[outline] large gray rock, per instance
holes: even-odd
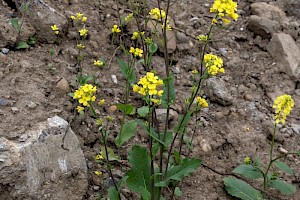
[[[52,33],[51,26],[55,24],[56,24],[59,29],[62,30],[66,30],[68,22],[67,18],[57,9],[52,5],[50,5],[43,0],[29,0],[30,5],[26,17],[32,26],[36,29],[37,33],[36,38],[40,41],[52,42],[54,41],[56,36]],[[23,1],[24,0],[12,0],[19,5],[23,2]]]
[[[290,35],[283,33],[275,33],[267,46],[267,49],[270,54],[275,60],[281,64],[282,64],[282,66],[281,70],[291,76],[293,76],[297,78],[300,78],[300,51],[298,47],[293,39]]]
[[[260,17],[256,15],[251,15],[248,21],[248,28],[256,34],[262,37],[263,38],[271,38],[273,33],[277,32],[279,30],[280,26],[277,22],[264,17]]]
[[[206,81],[205,94],[208,96],[210,100],[215,102],[219,104],[224,106],[228,106],[232,104],[233,102],[233,98],[230,92],[227,88],[226,84],[221,78],[217,77],[212,77]]]
[[[253,14],[258,16],[267,18],[271,20],[279,22],[281,24],[286,20],[286,16],[283,10],[282,10],[278,7],[277,6],[268,4],[264,2],[259,2],[251,4],[251,9]]]
[[[69,127],[68,122],[57,116],[48,119],[48,121],[37,125],[38,126],[30,131],[24,133],[25,142],[21,142],[0,138],[0,191],[5,191],[0,193],[0,199],[27,199],[43,199],[60,200],[64,199],[81,200],[87,188],[87,168],[84,156],[79,144],[77,137]]]

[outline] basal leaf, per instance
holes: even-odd
[[[201,162],[201,160],[194,158],[185,158],[180,165],[172,166],[168,169],[167,174],[165,180],[159,182],[154,185],[157,187],[163,187],[168,186],[171,180],[181,181],[185,176],[187,176],[193,172],[200,166]]]
[[[290,195],[296,192],[296,187],[291,184],[289,184],[277,178],[276,179],[270,180],[270,186],[278,190],[284,195]]]
[[[16,48],[17,49],[26,49],[30,47],[26,42],[20,42]]]
[[[231,172],[239,174],[247,178],[251,179],[255,179],[262,178],[263,176],[263,175],[260,170],[251,165],[247,165],[243,164],[238,166]]]
[[[149,46],[149,50],[150,54],[154,54],[158,49],[158,45],[157,44],[153,42],[153,44],[152,42]]]
[[[135,134],[137,129],[137,122],[135,120],[131,120],[131,121],[126,122],[123,126],[121,131],[116,138],[115,141],[116,146],[119,148],[126,142],[132,138]]]
[[[119,194],[115,187],[110,187],[108,190],[108,196],[110,200],[121,200],[119,198]]]
[[[128,66],[128,65],[124,60],[120,59],[118,59],[118,63],[120,70],[122,74],[125,78],[130,84],[134,84],[136,81],[136,76],[134,71],[132,67]]]
[[[141,146],[135,145],[128,154],[128,160],[132,167],[126,174],[128,177],[126,181],[126,184],[128,188],[135,192],[140,193],[143,198],[148,200],[148,197],[150,193],[151,189],[150,158],[146,148]]]
[[[241,180],[235,178],[229,177],[227,177],[223,179],[224,181],[226,191],[231,195],[235,197],[237,197],[243,200],[263,200],[262,194],[257,190],[247,183]]]
[[[147,106],[143,106],[137,109],[137,113],[142,117],[146,117],[149,113],[149,108]]]
[[[14,18],[10,19],[10,22],[15,29],[19,31],[20,30],[20,26],[18,18]]]
[[[286,163],[278,161],[279,160],[277,160],[273,162],[276,167],[286,173],[292,175],[294,175],[293,171]]]
[[[119,110],[123,113],[127,115],[131,115],[134,114],[135,110],[134,106],[130,104],[122,104],[120,103],[116,105]]]

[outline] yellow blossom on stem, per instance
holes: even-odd
[[[222,58],[219,57],[211,53],[209,54],[204,55],[204,62],[207,69],[208,67],[208,74],[215,76],[219,73],[225,73],[225,71],[223,67],[223,62]]]
[[[51,26],[52,31],[57,35],[59,34],[59,30],[57,26],[58,25],[53,24],[55,25]]]
[[[77,48],[80,49],[84,49],[85,47],[85,46],[81,44],[77,44]]]
[[[166,14],[164,10],[160,10],[159,8],[156,8],[152,9],[149,13],[149,15],[153,17],[155,20],[162,19],[160,18],[164,19],[166,18]]]
[[[96,125],[100,127],[101,125],[102,127],[103,120],[104,119],[100,118],[96,120]]]
[[[198,35],[197,38],[199,41],[200,42],[206,42],[208,40],[208,36],[206,35]]]
[[[114,25],[112,29],[112,33],[117,33],[121,32],[120,28],[116,25]]]
[[[82,17],[82,20],[81,20],[84,24],[87,20],[87,17]]]
[[[275,116],[274,114],[275,123],[277,124],[281,123],[284,124],[287,116],[289,115],[291,111],[294,106],[294,101],[290,95],[285,94],[276,98],[273,105],[273,108],[275,108]]]
[[[166,29],[167,30],[169,31],[173,29],[172,28],[170,24],[169,25],[169,20],[167,20]],[[161,26],[163,30],[165,26],[165,23],[164,22]]]
[[[144,32],[133,32],[133,34],[131,38],[133,40],[139,39],[140,37],[144,35]]]
[[[250,164],[251,162],[251,158],[249,157],[245,157],[244,160],[245,165],[246,164]]]
[[[153,44],[153,40],[151,38],[147,37],[144,39],[144,40],[147,45],[151,44],[152,42]]]
[[[195,70],[192,70],[192,74],[196,75],[197,74],[199,73],[197,69],[193,69]]]
[[[75,91],[74,94],[73,99],[78,99],[78,102],[84,106],[85,106],[89,107],[91,102],[94,102],[96,100],[96,96],[93,94],[95,94],[97,90],[96,86],[94,86],[90,84],[86,84],[82,86],[80,86],[80,88]]]
[[[129,53],[130,52],[131,53],[136,57],[142,57],[143,55],[143,50],[138,48],[130,47]]]
[[[95,158],[95,160],[99,160],[103,159],[103,156],[101,154],[97,154]]]
[[[82,112],[84,109],[84,107],[78,106],[77,105],[77,109],[76,107],[78,113]]]
[[[98,103],[98,105],[102,106],[105,102],[105,99],[101,99]]]
[[[87,36],[88,30],[84,28],[79,30],[80,36],[85,37]]]
[[[101,176],[102,174],[102,172],[100,171],[96,171],[94,172],[97,176]]]
[[[104,65],[104,63],[102,61],[98,60],[94,60],[94,65],[100,67]]]
[[[238,18],[238,14],[236,13],[237,9],[237,3],[232,0],[215,0],[214,3],[210,9],[211,14],[212,13],[216,13],[218,18],[221,18],[224,23],[227,24],[231,21],[229,20],[232,19],[236,21]],[[212,22],[213,23],[215,23],[217,19],[213,18],[216,20]]]
[[[208,107],[208,103],[207,102],[204,98],[199,97],[195,98],[197,99],[197,105],[204,108]]]
[[[127,22],[131,21],[132,17],[133,17],[133,13],[131,13],[125,17],[125,22]]]

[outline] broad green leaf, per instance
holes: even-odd
[[[128,160],[132,167],[126,174],[128,177],[126,181],[126,184],[128,188],[135,192],[140,193],[143,198],[148,200],[148,194],[150,194],[151,189],[150,158],[146,148],[136,145],[134,145],[131,150],[128,154]]]
[[[157,50],[158,49],[158,45],[157,44],[153,42],[153,44],[152,42],[149,46],[149,50],[150,54],[154,54]]]
[[[296,187],[291,184],[289,184],[277,178],[277,179],[270,180],[270,184],[269,185],[274,188],[278,190],[284,195],[290,195],[296,192]]]
[[[176,187],[174,192],[175,196],[182,196],[183,193],[182,192],[179,187]]]
[[[171,76],[165,79],[164,80],[164,92],[162,96],[162,105],[165,109],[166,108],[174,102],[176,98],[176,94],[175,90],[174,79],[175,79],[174,76]],[[169,84],[169,88],[170,96],[169,102],[167,102],[168,93],[168,89],[167,85]]]
[[[124,77],[127,78],[127,72],[129,68],[127,64],[124,60],[120,59],[118,59],[118,64],[121,72]]]
[[[74,93],[68,93],[68,96],[73,97],[74,97]]]
[[[132,67],[129,67],[125,61],[121,59],[118,59],[118,63],[120,70],[122,74],[125,78],[130,84],[134,84],[136,81],[136,76],[134,71]]]
[[[118,186],[117,186],[119,190],[120,190],[124,182],[127,180],[128,176],[124,176],[121,180],[118,181]]]
[[[137,109],[137,113],[142,117],[146,117],[149,113],[149,108],[146,106],[142,106],[144,107],[141,107]]]
[[[20,26],[18,18],[14,18],[10,19],[10,22],[14,28],[18,31],[20,30]]]
[[[30,47],[26,42],[20,42],[16,48],[17,49],[26,49]]]
[[[131,121],[126,122],[123,126],[121,131],[116,138],[115,141],[116,146],[119,148],[126,142],[132,138],[135,134],[137,129],[137,122],[135,120],[131,120]]]
[[[120,103],[116,105],[119,110],[123,113],[127,115],[130,115],[135,114],[135,109],[133,105],[129,104],[122,104]]]
[[[119,194],[115,187],[110,187],[108,190],[108,196],[110,200],[121,200],[119,198]]]
[[[255,167],[251,165],[247,165],[243,164],[238,166],[231,172],[239,174],[247,178],[251,179],[255,179],[262,178],[263,176],[263,175],[260,170]]]
[[[224,181],[226,191],[231,195],[235,197],[237,197],[243,200],[262,200],[263,198],[261,193],[257,190],[247,183],[241,180],[235,178],[229,177],[227,177],[223,179]]]
[[[278,161],[279,160],[277,160],[273,162],[276,167],[286,173],[292,175],[294,175],[293,171],[286,163]]]
[[[182,115],[181,117],[180,115],[179,120],[177,124],[174,129],[174,132],[181,133],[183,133],[185,128],[189,122],[192,112],[188,111],[184,118],[185,119],[181,119],[184,117]]]
[[[157,187],[164,187],[168,186],[171,180],[180,181],[186,176],[187,176],[193,172],[200,166],[201,162],[201,160],[194,158],[185,158],[180,165],[172,166],[168,169],[167,174],[165,180],[159,182],[154,185]]]
[[[108,148],[107,149],[108,153],[108,157],[109,161],[120,161],[120,160],[115,154],[113,150],[114,149]],[[105,147],[101,147],[101,155],[106,161],[106,154]]]
[[[176,163],[179,164],[181,163],[181,156],[179,152],[175,150],[174,151],[174,158]]]
[[[28,44],[32,45],[36,43],[36,41],[35,37],[29,37],[28,42],[27,40]]]

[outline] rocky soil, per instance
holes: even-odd
[[[106,100],[107,106],[98,111],[104,116],[111,114],[115,116],[115,124],[111,131],[112,137],[116,135],[119,128],[121,113],[111,111],[110,107],[122,101],[124,80],[119,71],[115,57],[110,66],[102,70],[93,65],[93,60],[100,57],[109,61],[114,52],[115,47],[110,45],[110,34],[112,25],[117,23],[117,11],[122,16],[130,14],[125,1],[121,1],[118,8],[113,0],[97,1],[71,0],[30,0],[30,8],[24,22],[22,40],[33,36],[38,40],[35,45],[26,50],[16,50],[17,31],[9,24],[10,19],[18,15],[17,8],[22,0],[0,0],[0,155],[0,199],[14,200],[49,199],[53,200],[72,199],[84,199],[91,200],[106,196],[107,187],[111,184],[104,167],[95,163],[94,158],[101,148],[97,131],[91,118],[76,117],[75,102],[66,94],[74,89],[72,85],[76,80],[76,57],[78,53],[75,47],[77,30],[72,24],[69,16],[81,11],[88,17],[87,26],[89,37],[86,44],[87,56],[84,65],[84,74],[95,74],[100,84],[97,96]],[[182,185],[183,196],[178,199],[212,200],[217,199],[234,199],[225,192],[222,179],[247,156],[266,159],[273,125],[273,100],[278,96],[285,93],[291,95],[295,101],[295,106],[285,125],[279,127],[276,139],[276,154],[283,150],[291,151],[300,150],[300,0],[238,0],[239,20],[216,32],[208,50],[224,58],[226,74],[209,79],[206,84],[205,91],[206,97],[209,101],[209,108],[204,110],[201,116],[202,125],[196,130],[188,129],[189,136],[195,131],[194,148],[191,155],[202,159],[204,164],[220,172],[214,172],[206,167],[199,168],[195,174],[185,179]],[[191,72],[199,63],[197,56],[200,48],[195,38],[198,34],[206,34],[212,15],[208,12],[213,0],[178,0],[173,3],[170,11],[177,29],[171,56],[176,81],[175,83],[177,98],[172,110],[172,119],[176,120],[183,109],[184,98],[188,97],[192,79]],[[300,193],[300,158],[289,156],[286,161],[295,172],[295,176],[279,175],[297,187],[297,191],[293,196],[285,197],[274,191],[269,191],[274,199],[298,200]],[[60,45],[52,44],[54,37],[49,26],[54,24],[62,28]],[[155,70],[162,74],[164,70],[163,54],[159,53],[153,57]],[[119,177],[123,176],[122,166],[116,166],[113,173]],[[141,142],[141,133],[137,135],[127,146]],[[50,60],[49,50],[54,46],[56,54],[53,61]],[[125,189],[123,193],[125,199],[136,199]],[[97,170],[104,172],[100,178],[93,173]],[[145,73],[144,69],[138,68],[139,76]],[[151,7],[156,7],[155,1],[150,0]],[[135,99],[132,103],[139,105],[139,100]],[[115,148],[111,138],[111,148]]]

